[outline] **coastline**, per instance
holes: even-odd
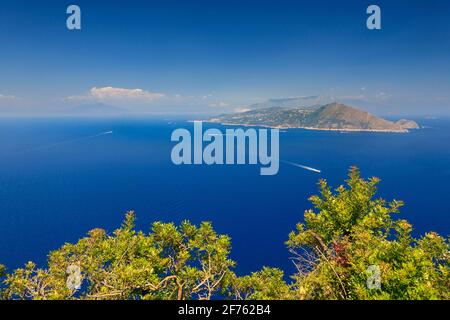
[[[254,127],[258,127],[274,129],[284,129],[282,130],[291,129],[300,129],[320,131],[330,131],[353,132],[362,132],[385,133],[409,133],[409,130],[405,129],[399,130],[375,129],[360,129],[340,128],[342,129],[336,128],[326,128],[310,127],[306,127],[298,126],[300,127],[282,126],[273,126],[267,125],[251,124],[247,124],[231,123],[221,122],[206,120],[191,120],[187,122],[201,121],[207,123],[217,123],[224,126],[233,126]]]

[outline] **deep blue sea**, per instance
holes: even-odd
[[[351,165],[357,165],[365,178],[374,175],[381,178],[380,195],[387,199],[401,199],[407,203],[399,216],[413,223],[416,236],[432,229],[444,235],[450,234],[450,120],[417,120],[428,128],[406,134],[323,132],[319,131],[291,130],[280,133],[280,158],[323,170],[317,173],[282,163],[277,176],[260,176],[258,166],[205,166],[176,166],[171,163],[170,153],[174,143],[170,141],[171,132],[178,127],[192,128],[192,124],[179,119],[90,119],[56,118],[47,119],[3,118],[0,122],[0,263],[15,269],[31,259],[44,267],[47,252],[84,236],[88,230],[99,226],[111,231],[119,226],[127,210],[135,210],[138,218],[138,228],[147,231],[153,221],[178,222],[187,219],[197,223],[204,220],[212,221],[217,232],[229,234],[232,238],[232,256],[238,263],[236,269],[240,274],[258,270],[263,266],[281,267],[289,273],[294,271],[284,244],[289,233],[302,218],[304,210],[311,207],[307,199],[318,190],[316,184],[319,178],[326,178],[334,187],[343,182]],[[111,130],[113,134],[97,135]]]

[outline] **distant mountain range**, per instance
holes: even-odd
[[[92,104],[88,104],[77,106],[66,112],[67,114],[74,115],[91,115],[95,116],[108,115],[122,115],[128,113],[128,111],[118,107],[101,103],[96,103]]]
[[[296,103],[293,101],[287,101],[283,99],[279,106],[274,106],[267,108],[259,108],[245,112],[239,113],[222,115],[208,120],[210,122],[232,125],[261,126],[276,128],[300,128],[318,130],[357,131],[390,132],[407,132],[411,129],[416,129],[420,128],[416,122],[404,119],[394,122],[380,118],[369,113],[353,107],[338,103],[331,103],[320,106],[315,105],[295,107],[284,107],[288,103]]]
[[[335,98],[327,96],[304,96],[300,97],[294,97],[286,98],[270,99],[264,102],[253,104],[249,108],[253,110],[256,109],[265,109],[274,107],[287,108],[303,108],[307,109],[312,108],[316,108],[331,103],[336,102]]]

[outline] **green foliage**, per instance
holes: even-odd
[[[295,281],[293,288],[296,297],[302,299],[449,299],[449,269],[450,265],[449,242],[435,233],[429,233],[417,240],[411,236],[412,227],[406,220],[393,220],[393,215],[397,213],[403,202],[397,201],[387,202],[380,198],[374,198],[379,180],[375,178],[364,180],[356,168],[351,168],[346,187],[340,186],[333,192],[324,180],[319,182],[321,196],[314,196],[310,199],[315,208],[305,212],[305,222],[297,226],[297,230],[289,234],[288,247],[295,256],[298,272],[294,277]],[[376,266],[380,271],[381,288],[369,288],[367,281],[369,277],[368,270],[369,266]]]
[[[6,275],[6,268],[5,266],[0,264],[0,300],[2,300],[6,297],[4,297],[4,292],[2,287],[1,284],[2,281],[1,281]]]
[[[75,298],[86,299],[208,299],[220,290],[234,262],[228,258],[230,247],[230,237],[216,234],[209,223],[203,223],[198,227],[184,221],[178,228],[173,224],[157,222],[153,224],[152,231],[149,235],[134,230],[134,213],[129,211],[122,226],[111,235],[107,235],[103,229],[95,229],[89,232],[88,237],[81,239],[77,244],[66,244],[60,249],[49,254],[48,269],[37,269],[33,263],[28,263],[25,268],[14,271],[6,280],[6,296],[11,299],[71,299]],[[68,277],[67,273],[68,267],[74,265],[80,267],[82,284],[80,291],[72,291],[66,284]]]
[[[236,277],[231,287],[233,290],[232,295],[235,299],[242,300],[284,300],[290,298],[290,288],[283,279],[284,275],[283,271],[273,268],[264,267],[261,271],[255,272],[248,276]]]
[[[403,204],[396,200],[389,202],[376,197],[378,178],[362,179],[357,168],[352,168],[345,186],[332,190],[324,179],[319,182],[320,194],[310,198],[314,208],[305,212],[304,222],[298,224],[296,230],[290,233],[287,246],[292,254],[297,270],[290,283],[285,282],[283,270],[265,267],[260,271],[244,276],[236,276],[232,270],[235,264],[229,257],[231,245],[230,237],[216,234],[210,223],[204,222],[197,227],[186,220],[178,226],[171,223],[154,222],[149,234],[135,230],[135,216],[133,212],[128,212],[121,227],[109,235],[102,229],[91,230],[86,237],[73,244],[68,243],[48,255],[48,267],[40,270],[32,261],[8,275],[0,264],[0,278],[3,282],[0,298],[7,299],[209,299],[214,298],[253,299],[450,299],[450,242],[432,231],[417,239],[412,236],[412,227],[407,221],[394,218]],[[374,281],[374,270],[379,273],[379,283]]]

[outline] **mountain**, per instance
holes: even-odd
[[[270,99],[264,102],[253,104],[250,107],[250,109],[265,109],[274,107],[283,108],[302,108],[306,109],[311,108],[316,108],[336,101],[333,97],[323,96],[306,96],[302,97],[281,98],[277,99]]]
[[[411,120],[410,120],[403,119],[399,120],[395,123],[401,126],[406,129],[420,129],[420,127],[416,122]]]
[[[277,128],[299,128],[321,130],[354,131],[406,132],[410,129],[420,128],[414,121],[403,119],[397,122],[386,120],[356,108],[342,104],[336,103],[331,103],[320,107],[302,108],[293,108],[275,107],[253,110],[236,114],[222,115],[208,120],[212,122],[226,124],[254,126],[263,126]]]
[[[97,103],[93,104],[90,104],[82,105],[75,107],[68,111],[68,114],[73,115],[119,115],[127,113],[127,111],[118,107],[101,103]]]

